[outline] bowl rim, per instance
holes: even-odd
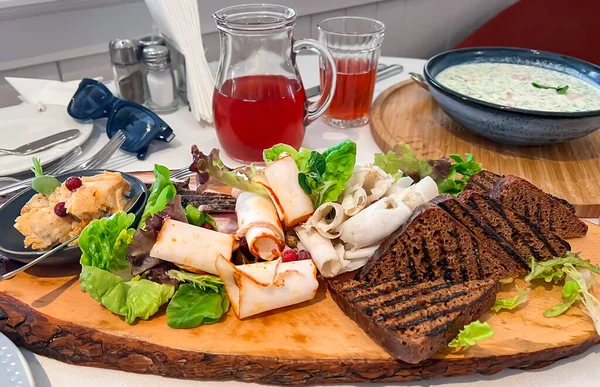
[[[432,86],[442,92],[449,94],[454,97],[463,101],[505,112],[509,112],[540,117],[567,118],[580,118],[591,117],[600,115],[600,109],[578,112],[564,112],[546,111],[517,108],[502,105],[488,102],[465,95],[447,87],[438,82],[431,74],[430,67],[434,62],[446,56],[452,55],[456,53],[487,51],[495,50],[511,52],[530,53],[537,55],[544,55],[557,56],[567,60],[593,67],[600,73],[600,66],[577,58],[548,51],[513,47],[489,46],[481,46],[479,47],[474,47],[450,50],[439,53],[428,59],[423,68],[424,75],[427,82]]]
[[[92,172],[98,174],[105,172],[118,172],[131,178],[143,188],[143,192],[146,201],[148,198],[148,188],[142,180],[130,173],[106,169],[92,169],[90,170],[69,172],[55,176],[58,179],[71,177],[83,172]],[[0,253],[5,254],[7,258],[11,259],[13,256],[22,259],[34,259],[47,252],[47,250],[41,251],[17,251],[5,248],[0,242]],[[19,198],[24,195],[31,192],[32,188],[27,189],[19,194],[12,197],[2,205],[0,210],[10,205]],[[80,247],[76,245],[74,246],[68,246],[61,251],[65,252],[71,252]]]

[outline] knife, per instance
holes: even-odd
[[[402,65],[397,64],[393,64],[388,66],[383,65],[379,65],[377,71],[377,75],[376,82],[380,81],[395,75],[402,73],[404,69]],[[305,90],[307,98],[311,98],[317,96],[321,93],[320,87],[319,85]]]
[[[57,133],[41,139],[22,145],[17,148],[10,150],[0,148],[0,153],[3,153],[13,155],[27,155],[41,151],[73,139],[80,135],[80,129],[72,129]]]

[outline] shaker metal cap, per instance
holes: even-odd
[[[142,49],[149,46],[158,45],[165,45],[165,40],[163,37],[159,36],[147,36],[139,39],[139,44]]]
[[[142,57],[145,64],[153,65],[157,65],[166,64],[170,63],[170,57],[168,48],[166,46],[158,45],[150,46],[144,48],[142,52]]]
[[[125,65],[138,63],[139,61],[137,45],[130,39],[114,39],[109,44],[109,49],[111,60],[113,64]]]

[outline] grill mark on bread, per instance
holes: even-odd
[[[562,256],[571,249],[569,243],[545,228],[533,223],[510,208],[485,195],[472,191],[465,191],[456,198],[484,222],[491,226],[494,230],[512,246],[518,254],[520,265],[528,270],[528,261],[532,256],[538,260],[545,260],[557,256]]]
[[[352,319],[375,341],[388,351],[395,358],[413,364],[418,363],[429,358],[456,336],[462,327],[477,319],[493,305],[498,286],[496,281],[489,279],[450,284],[440,279],[436,281],[413,284],[406,284],[402,281],[389,281],[374,285],[354,280],[346,281],[329,281],[328,286],[333,299],[348,316]],[[382,296],[358,302],[354,300],[375,293],[387,293]],[[355,292],[349,292],[348,288],[355,288]]]

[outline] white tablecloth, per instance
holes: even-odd
[[[531,387],[585,387],[600,386],[600,349],[593,349],[582,355],[563,360],[550,367],[534,371],[507,370],[492,376],[477,375],[403,384],[407,386],[451,386],[455,387],[470,386],[505,387],[510,386]],[[108,370],[69,365],[36,355],[23,349],[24,354],[32,370],[37,387],[81,387],[85,386],[120,387],[150,387],[154,386],[167,387],[221,387],[230,386],[245,387],[258,385],[238,382],[185,381],[149,375],[140,375]],[[138,171],[151,170],[154,163],[162,164],[172,169],[180,168],[190,163],[190,146],[196,143],[202,151],[206,151],[219,146],[213,127],[199,125],[185,107],[174,113],[163,117],[176,133],[176,139],[169,144],[160,144],[161,149],[152,153],[146,161],[124,160],[120,169],[124,171]],[[367,126],[355,129],[338,130],[327,125],[319,120],[308,127],[303,146],[317,150],[322,150],[345,139],[350,139],[358,143],[357,163],[364,163],[372,160],[373,154],[380,151],[373,139]],[[395,83],[408,79],[408,72],[421,72],[424,60],[382,57],[380,61],[387,64],[398,63],[404,66],[404,73],[377,83],[375,91],[376,95]],[[317,62],[315,57],[297,57],[304,84],[307,88],[318,84]],[[86,154],[94,151],[103,145],[107,140],[102,127],[97,127],[94,134],[85,150]],[[223,161],[230,166],[237,164],[223,155]]]

